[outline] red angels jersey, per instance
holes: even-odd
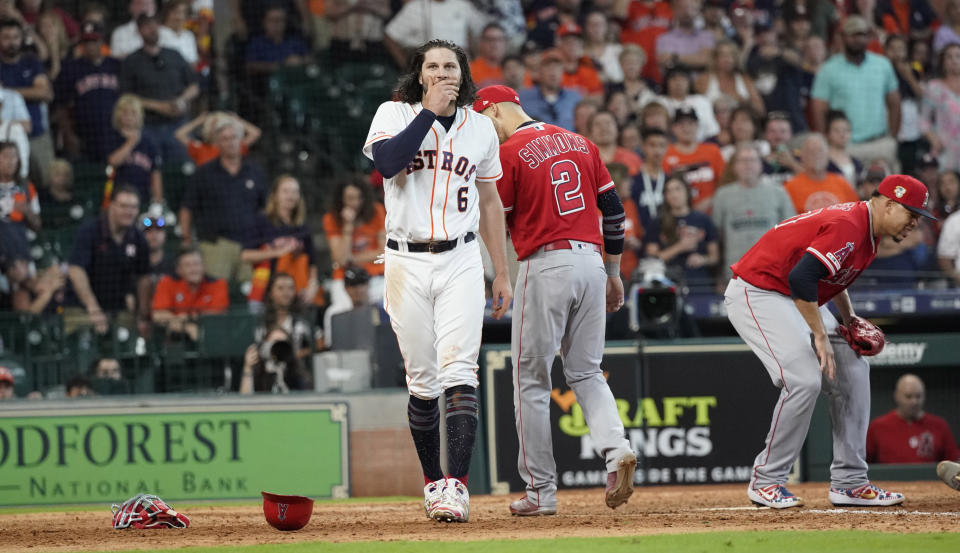
[[[755,245],[736,263],[731,266],[734,275],[759,288],[780,292],[787,296],[791,295],[787,276],[805,253],[810,252],[828,268],[829,275],[818,282],[818,304],[822,305],[847,288],[873,260],[876,254],[877,246],[872,229],[872,213],[868,202],[849,202],[799,214],[783,221],[765,233]]]
[[[597,146],[582,136],[560,127],[535,121],[522,127],[500,146],[500,161],[504,174],[497,184],[514,247],[521,260],[536,252],[542,245],[561,239],[571,239],[600,245],[603,239],[597,216],[597,196],[614,188],[614,184],[600,156]]]
[[[434,121],[414,158],[406,168],[392,178],[384,179],[385,232],[388,238],[412,241],[432,241],[453,239],[479,228],[479,211],[476,181],[495,183],[501,174],[498,152],[499,140],[491,120],[466,108],[457,108],[454,122],[448,132],[439,121]],[[380,105],[372,121],[362,153],[373,160],[372,144],[388,139],[403,131],[422,109],[422,105],[391,101]]]

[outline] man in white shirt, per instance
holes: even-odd
[[[388,50],[400,67],[406,67],[409,52],[426,42],[433,39],[447,40],[460,46],[470,55],[472,42],[477,38],[489,19],[467,0],[409,0],[386,26],[384,42]]]
[[[941,269],[951,280],[954,286],[960,286],[960,213],[954,213],[947,218],[943,225],[940,235],[937,248],[937,253],[939,265]]]
[[[118,59],[122,59],[128,55],[142,48],[143,42],[138,30],[136,20],[141,14],[154,15],[156,12],[156,4],[155,0],[130,0],[128,8],[131,18],[128,22],[116,28],[111,35],[110,48],[112,56]]]
[[[8,121],[20,124],[25,132],[29,134],[32,125],[29,113],[25,102],[21,94],[14,90],[4,88],[0,84],[0,121]]]

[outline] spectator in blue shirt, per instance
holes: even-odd
[[[576,106],[581,101],[581,95],[572,89],[563,87],[562,83],[564,72],[564,56],[557,50],[548,50],[541,55],[539,74],[536,85],[519,91],[520,99],[525,111],[534,119],[573,131],[575,130],[574,113]]]
[[[66,148],[73,155],[81,153],[85,159],[98,162],[104,160],[109,152],[106,140],[112,133],[111,117],[119,95],[120,60],[103,55],[103,30],[101,25],[93,22],[85,22],[81,28],[79,56],[65,62],[62,70],[55,83],[57,113]]]
[[[110,204],[105,214],[80,226],[69,261],[69,276],[72,286],[72,303],[81,307],[84,313],[64,313],[75,324],[78,318],[89,321],[100,335],[106,333],[109,323],[107,314],[127,314],[118,321],[124,325],[123,318],[129,319],[128,296],[135,292],[139,327],[142,336],[148,332],[152,289],[152,283],[149,273],[149,251],[145,238],[135,223],[140,206],[137,192],[129,186],[119,186],[113,190]]]
[[[114,183],[132,185],[139,193],[141,205],[146,206],[151,203],[163,203],[163,189],[161,171],[161,161],[159,149],[150,136],[143,134],[144,112],[141,101],[135,95],[125,94],[117,101],[113,114],[113,126],[107,139],[109,153],[105,161],[114,169]]]
[[[31,154],[31,167],[37,178],[31,179],[44,187],[46,182],[46,171],[54,157],[54,151],[48,124],[48,103],[53,100],[53,87],[41,62],[36,57],[22,53],[23,41],[23,31],[19,23],[13,20],[2,20],[0,24],[0,81],[6,87],[19,93],[26,101],[31,120],[30,144]]]
[[[246,50],[246,68],[249,75],[255,77],[272,73],[279,67],[283,65],[301,65],[306,61],[309,51],[306,43],[300,38],[286,35],[287,21],[287,14],[283,7],[279,5],[269,7],[264,15],[263,22],[264,34],[253,38],[248,44]]]
[[[212,132],[213,142],[219,149],[221,156],[199,167],[187,185],[180,210],[179,219],[182,231],[182,245],[191,245],[194,229],[206,262],[208,274],[235,282],[250,280],[251,266],[241,260],[242,246],[251,224],[265,204],[267,193],[264,175],[259,166],[242,156],[243,127],[235,118],[222,118]]]
[[[691,287],[713,288],[713,272],[719,261],[719,248],[718,235],[715,225],[709,216],[692,209],[692,197],[689,186],[681,174],[673,174],[668,178],[664,188],[664,201],[659,210],[659,217],[652,221],[644,234],[646,256],[660,258],[668,267],[668,276],[676,280],[681,280]]]

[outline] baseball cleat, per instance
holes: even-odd
[[[621,505],[626,503],[634,490],[634,477],[637,461],[636,455],[631,452],[620,457],[617,462],[617,471],[608,473],[605,491],[605,501],[607,506],[614,509]]]
[[[886,491],[868,483],[864,485],[856,488],[830,488],[829,493],[829,500],[835,506],[889,506],[902,504],[904,501],[904,495],[900,493]]]
[[[432,518],[439,522],[467,522],[469,515],[469,493],[465,485],[457,479],[453,478],[447,478],[441,489],[441,500],[434,510]]]
[[[949,461],[941,461],[937,467],[937,475],[947,485],[956,490],[960,491],[960,463]]]
[[[424,506],[427,517],[433,519],[435,510],[442,500],[442,492],[444,481],[442,479],[437,481],[428,483],[424,488]]]
[[[796,496],[787,490],[785,486],[778,484],[775,484],[761,488],[748,487],[748,496],[753,503],[759,506],[764,506],[776,509],[782,509],[794,507],[799,507],[804,504],[802,498]]]
[[[539,505],[532,501],[526,496],[511,503],[509,509],[511,514],[517,516],[535,516],[556,515],[556,506],[551,507],[543,505]]]

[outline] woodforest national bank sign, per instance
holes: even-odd
[[[225,410],[211,410],[194,406],[146,408],[112,409],[107,413],[85,410],[54,415],[0,417],[0,505],[121,502],[139,493],[153,493],[167,500],[257,498],[262,490],[319,497],[344,497],[348,494],[347,429],[347,409],[345,404],[310,406],[305,404],[289,409],[281,405],[225,406]]]

